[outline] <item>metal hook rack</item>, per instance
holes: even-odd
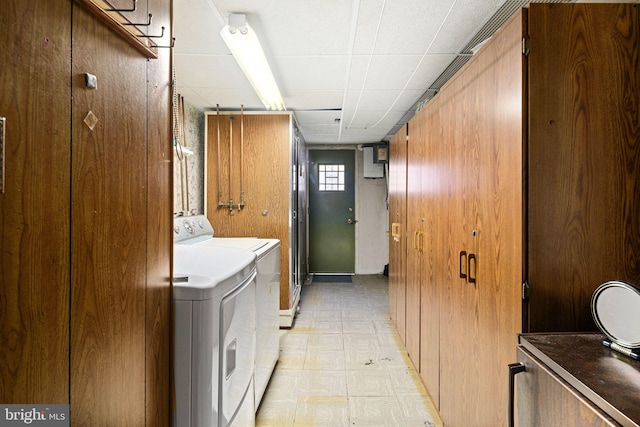
[[[160,38],[164,37],[165,29],[165,28],[163,25],[161,28],[161,34],[159,35],[146,35],[143,37],[150,38]]]
[[[138,26],[150,27],[153,15],[148,13],[148,23],[133,23],[123,16],[121,12],[135,12],[137,9],[137,4],[138,0],[132,0],[132,9],[117,9],[107,0],[76,0],[110,27],[114,31],[126,40],[139,51],[149,58],[158,59],[158,45],[153,39],[161,38],[165,36],[165,28],[163,25],[160,35],[146,35]],[[172,39],[170,46],[161,46],[164,48],[173,48],[174,42]]]
[[[137,1],[139,0],[132,0],[132,9],[105,9],[106,11],[115,12],[135,12],[137,9]]]
[[[150,26],[151,24],[152,19],[152,15],[150,12],[148,15],[148,19],[147,23],[123,23],[123,25],[132,26]]]
[[[159,48],[174,48],[175,42],[175,37],[172,37],[171,42],[169,46],[161,46],[159,45],[154,47]]]

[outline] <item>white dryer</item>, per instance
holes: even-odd
[[[255,425],[255,401],[253,377],[255,362],[255,308],[256,256],[253,252],[237,249],[174,244],[174,278],[173,289],[174,311],[174,375],[176,399],[174,427],[218,427],[235,426],[242,427]]]
[[[174,242],[182,244],[189,244],[197,246],[231,248],[248,250],[254,252],[257,257],[256,312],[256,349],[255,372],[255,410],[257,410],[279,357],[279,335],[280,283],[280,264],[281,258],[280,241],[276,239],[248,238],[239,237],[231,238],[224,238],[214,237],[214,229],[204,214],[187,217],[177,217],[174,222]]]

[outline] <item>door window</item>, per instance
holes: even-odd
[[[345,191],[345,164],[318,164],[318,191]]]

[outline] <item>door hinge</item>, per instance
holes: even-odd
[[[524,300],[528,300],[530,296],[530,287],[527,280],[522,283],[522,299]]]
[[[524,36],[522,40],[522,51],[523,55],[528,56],[529,52],[529,38],[528,36]]]

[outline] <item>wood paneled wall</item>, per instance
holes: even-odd
[[[211,222],[218,237],[244,237],[275,238],[281,241],[281,276],[280,309],[287,310],[292,297],[289,290],[290,276],[290,213],[292,193],[291,185],[292,139],[292,114],[244,114],[243,120],[239,114],[225,114],[207,116],[206,153],[206,215]],[[232,215],[228,207],[219,207],[217,202],[229,203],[231,198],[236,205],[241,199],[240,175],[243,174],[244,200],[245,206],[241,209],[235,208]],[[244,167],[240,166],[241,148],[241,127],[244,141]],[[220,147],[219,154],[220,170],[218,170],[218,122],[220,127]],[[230,155],[232,159],[231,174],[229,167]],[[230,134],[233,142],[230,150]],[[217,196],[220,187],[221,197]]]
[[[72,425],[170,425],[171,255],[172,249],[170,51],[161,51],[158,58],[150,61],[76,2],[49,0],[24,0],[5,3],[0,11],[2,44],[12,48],[0,50],[8,83],[0,90],[0,116],[7,116],[7,191],[0,195],[0,220],[2,241],[0,303],[0,403],[70,403]],[[144,19],[150,11],[156,23],[171,29],[169,0],[154,0],[139,6],[134,18]],[[90,89],[85,85],[85,72],[97,75],[98,89]],[[92,130],[84,121],[90,112],[98,119]]]
[[[549,93],[530,102],[530,168],[531,172],[529,180],[528,276],[532,294],[530,305],[530,331],[596,330],[590,311],[590,298],[597,286],[609,280],[625,280],[640,287],[640,214],[640,128],[638,120],[640,116],[640,4],[609,5],[603,4],[566,7],[533,5],[530,21],[529,93]],[[563,313],[563,316],[546,316],[546,312]]]
[[[6,117],[5,162],[5,190],[0,195],[0,403],[69,403],[69,327],[70,197],[70,97],[69,66],[71,54],[70,17],[72,4],[68,1],[36,1],[14,0],[3,2],[0,11],[0,59],[3,83],[0,87],[0,116]]]

